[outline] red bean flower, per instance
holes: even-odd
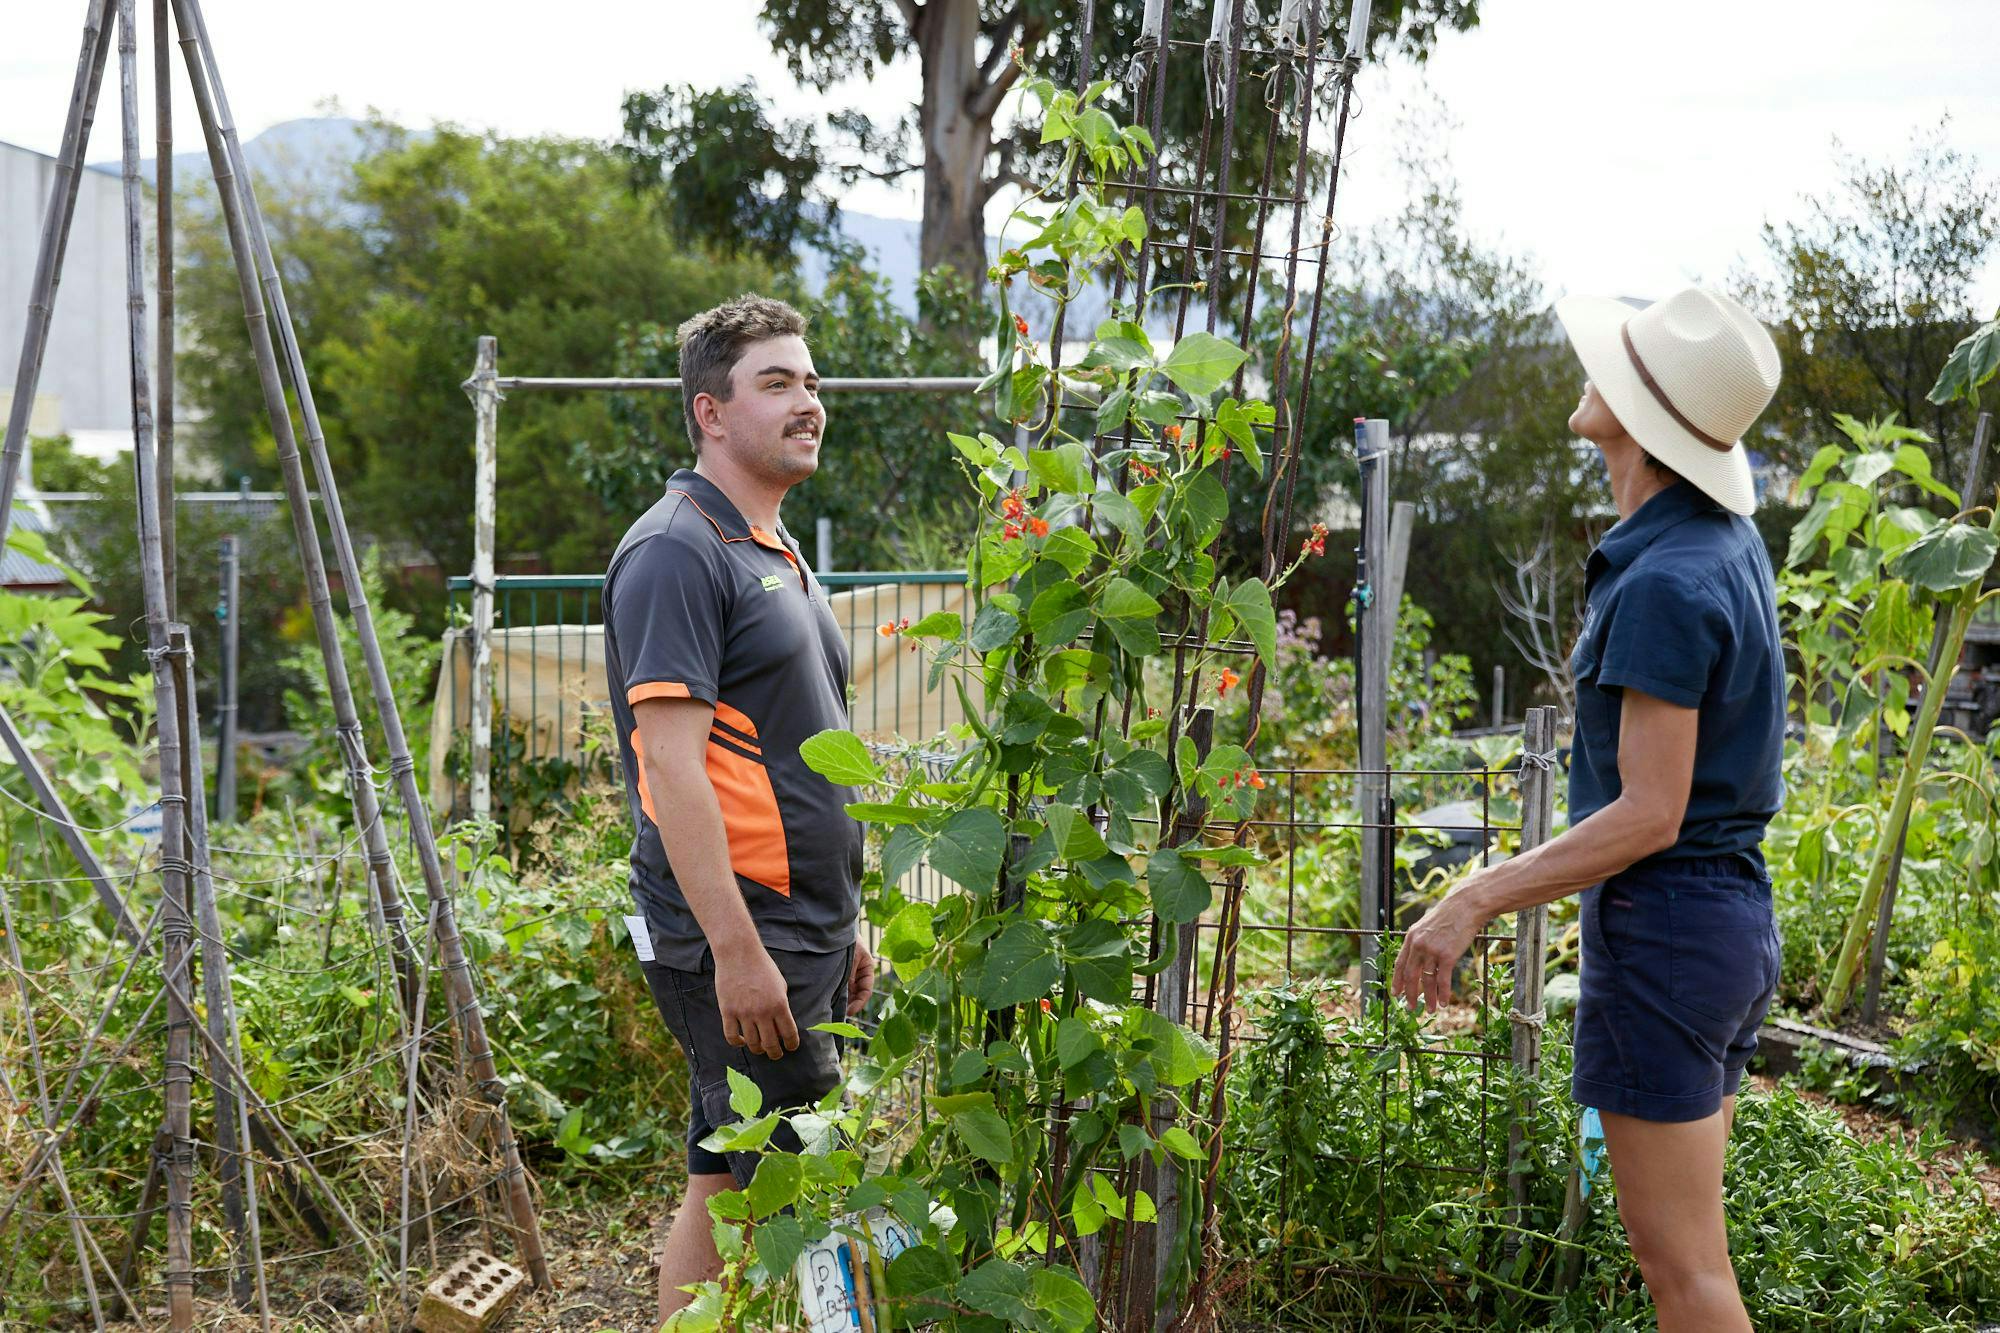
[[[1014,317],[1015,328],[1020,336],[1025,337],[1030,336],[1030,329],[1025,319],[1017,313]]]
[[[1027,520],[1029,530],[1036,537],[1045,537],[1049,534],[1050,525],[1043,519],[1035,515]]]
[[[1218,682],[1218,695],[1225,698],[1229,692],[1241,679],[1237,672],[1225,667],[1221,672]]]

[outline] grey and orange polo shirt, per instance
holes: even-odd
[[[733,871],[760,937],[768,948],[809,952],[844,950],[855,938],[862,864],[863,829],[843,808],[859,794],[812,771],[799,756],[802,742],[824,729],[847,727],[848,648],[822,588],[782,525],[775,535],[749,524],[719,488],[694,470],[676,471],[662,497],[627,532],[612,558],[604,589],[606,671],[634,826],[630,887],[660,962],[692,971],[703,967],[707,942],[674,878],[657,826],[672,794],[652,792],[638,756],[634,705],[651,698],[691,697],[714,705],[715,719],[707,744],[706,770],[722,811]]]

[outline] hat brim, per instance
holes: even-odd
[[[1623,326],[1637,311],[1626,302],[1604,297],[1574,296],[1557,301],[1555,311],[1590,380],[1629,434],[1641,447],[1731,512],[1746,517],[1756,512],[1755,488],[1747,454],[1739,440],[1726,452],[1714,449],[1682,426],[1645,385],[1621,342]]]

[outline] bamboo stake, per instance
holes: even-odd
[[[134,421],[134,461],[149,658],[153,672],[160,773],[163,976],[168,992],[167,1046],[163,1076],[167,1131],[172,1141],[167,1176],[167,1282],[169,1326],[178,1333],[193,1328],[191,1080],[190,1032],[194,1017],[183,993],[171,984],[174,974],[185,974],[190,934],[185,849],[186,795],[181,786],[181,725],[169,667],[170,646],[147,361],[147,332],[138,141],[135,0],[118,0],[118,32],[131,392]]]
[[[200,82],[213,93],[202,113],[228,149],[242,186],[249,231],[263,285],[277,314],[277,326],[301,408],[322,503],[347,588],[350,609],[389,752],[391,772],[408,818],[410,840],[418,857],[443,962],[447,997],[470,1065],[476,1091],[494,1109],[488,1123],[501,1156],[510,1211],[523,1264],[537,1287],[548,1288],[549,1275],[533,1201],[505,1107],[504,1086],[499,1080],[431,824],[367,601],[352,543],[282,283],[229,113],[227,101],[197,0],[174,0],[176,15],[182,20],[184,45],[190,17],[208,77]],[[358,725],[352,734],[357,754],[362,747]],[[400,904],[393,925],[401,930]],[[198,89],[197,106],[205,103]]]
[[[130,1232],[125,1255],[119,1266],[118,1275],[121,1286],[128,1288],[136,1281],[138,1258],[148,1244],[152,1221],[160,1206],[160,1191],[171,1148],[171,1136],[162,1128],[155,1136],[149,1158],[149,1164]],[[114,1297],[110,1314],[113,1319],[123,1318],[127,1312],[126,1302]]]
[[[1532,1174],[1522,1158],[1536,1104],[1535,1085],[1540,1076],[1548,920],[1546,905],[1523,909],[1517,913],[1512,1007],[1512,1063],[1523,1088],[1509,1131],[1508,1168],[1512,1224],[1502,1245],[1509,1259],[1518,1251]],[[1556,709],[1540,705],[1530,709],[1524,723],[1520,776],[1521,828],[1520,851],[1524,853],[1548,840],[1553,821]]]
[[[177,616],[175,468],[175,409],[173,159],[171,56],[166,0],[152,0],[156,133],[155,213],[156,243],[155,435],[158,461],[164,578],[169,619]]]
[[[346,768],[349,791],[364,840],[366,857],[385,921],[389,924],[400,1000],[406,1008],[414,997],[414,952],[404,922],[401,891],[366,756],[301,459],[275,357],[245,220],[239,180],[220,132],[213,89],[208,81],[188,0],[173,0],[183,53],[207,145],[238,276],[240,292],[307,587],[307,592]]]
[[[78,193],[83,153],[87,147],[110,45],[115,0],[88,0],[82,44],[31,283],[23,342],[14,383],[14,393],[0,457],[0,547],[4,545],[49,334],[49,328]]]
[[[210,1051],[222,1050],[240,1065],[242,1056],[227,953],[222,937],[208,848],[204,774],[201,762],[199,718],[194,689],[193,654],[186,627],[175,625],[172,634],[175,650],[175,685],[184,719],[183,788],[188,793],[187,852],[192,868],[196,924],[199,937],[204,1008]],[[218,1074],[212,1054],[208,1062],[215,1109],[215,1139],[225,1219],[237,1246],[231,1288],[239,1308],[257,1306],[266,1329],[270,1323],[252,1167],[242,1147],[248,1137],[240,1120],[241,1108],[228,1079]],[[171,501],[170,478],[163,490]]]

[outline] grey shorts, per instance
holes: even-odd
[[[769,949],[770,956],[788,983],[790,1008],[799,1033],[799,1047],[776,1060],[727,1043],[723,1035],[715,988],[714,961],[705,951],[701,971],[684,970],[657,963],[641,963],[658,1010],[687,1057],[690,1075],[690,1110],[686,1141],[689,1174],[732,1174],[746,1188],[759,1160],[756,1153],[717,1154],[699,1146],[715,1129],[741,1119],[731,1110],[727,1070],[732,1067],[750,1078],[763,1094],[762,1111],[808,1109],[840,1083],[840,1039],[828,1033],[809,1031],[814,1024],[846,1020],[852,956],[852,947],[826,954]],[[782,1151],[798,1152],[801,1145],[790,1125],[781,1122],[771,1142]]]

